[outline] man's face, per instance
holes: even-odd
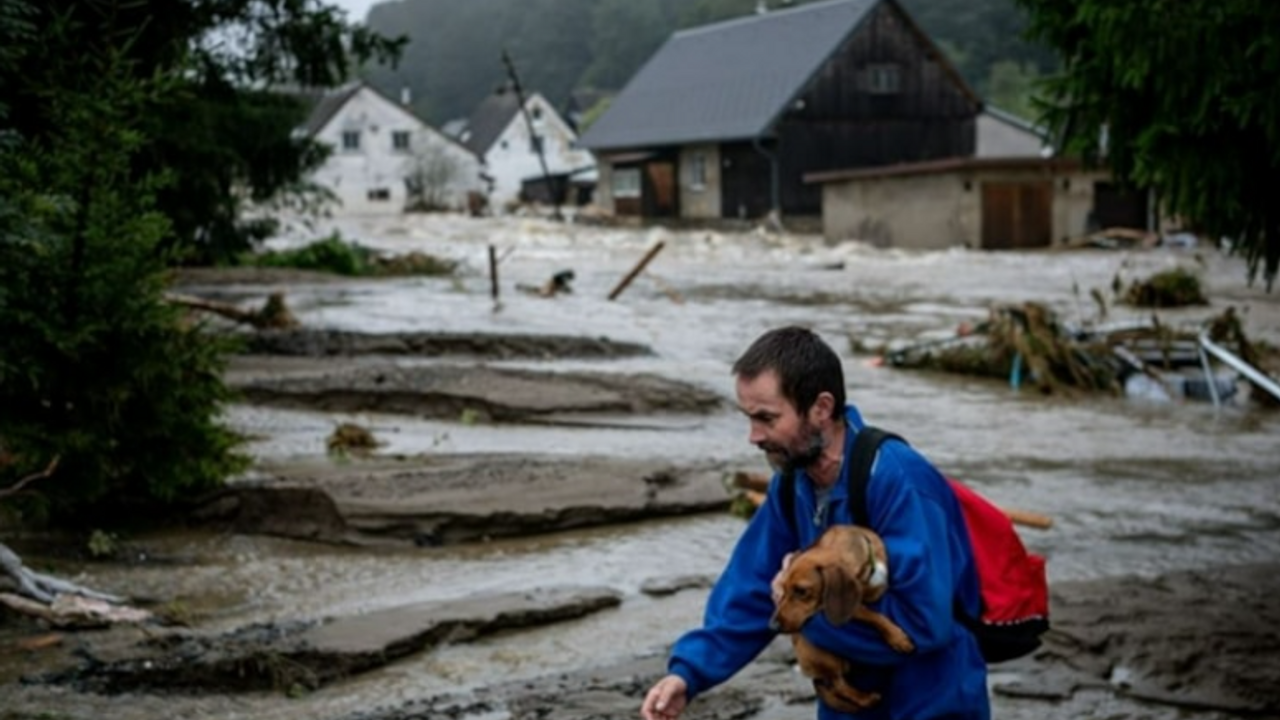
[[[749,441],[764,451],[771,466],[778,470],[808,467],[819,458],[824,446],[824,438],[810,416],[815,414],[816,405],[804,416],[781,394],[778,375],[772,371],[767,371],[753,378],[737,377],[736,391],[739,408],[749,419]]]

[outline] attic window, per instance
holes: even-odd
[[[342,134],[342,149],[346,151],[356,151],[360,149],[360,135],[359,131],[344,131]]]
[[[867,93],[875,94],[895,94],[901,92],[901,74],[899,65],[886,63],[869,65],[865,71]]]
[[[531,110],[531,116],[534,121],[538,121],[542,119],[542,110],[540,106],[535,105]]]
[[[394,151],[407,152],[410,148],[410,132],[403,130],[392,131],[392,147]]]

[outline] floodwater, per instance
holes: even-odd
[[[392,252],[418,250],[463,261],[459,276],[288,286],[288,304],[306,325],[368,332],[429,331],[590,335],[647,344],[655,355],[621,360],[491,362],[518,366],[654,373],[697,383],[731,398],[730,363],[757,334],[773,326],[797,322],[817,329],[845,358],[849,393],[868,421],[900,432],[950,473],[969,482],[1000,504],[1045,512],[1056,520],[1051,531],[1023,531],[1029,547],[1047,556],[1051,582],[1264,561],[1280,557],[1280,416],[1241,404],[1163,403],[1115,397],[1048,397],[1001,382],[881,368],[871,362],[877,349],[948,337],[961,322],[980,322],[994,304],[1034,300],[1050,305],[1068,323],[1085,324],[1099,319],[1090,291],[1180,265],[1199,271],[1212,307],[1159,313],[1162,323],[1190,327],[1231,305],[1242,313],[1249,337],[1280,345],[1280,298],[1246,282],[1244,263],[1211,250],[1083,251],[1053,253],[900,252],[806,236],[604,228],[516,218],[479,220],[439,215],[296,229],[274,242],[281,246],[305,242],[337,229],[346,238]],[[171,535],[139,540],[152,554],[179,562],[78,568],[77,580],[105,589],[184,602],[211,633],[255,622],[349,614],[418,601],[557,585],[608,585],[626,594],[623,606],[588,618],[437,649],[300,698],[271,695],[100,698],[47,687],[0,686],[4,709],[81,718],[338,718],[432,694],[662,652],[680,631],[699,622],[703,590],[658,599],[638,592],[650,578],[717,574],[742,526],[740,519],[714,514],[460,547],[366,550],[245,536]],[[323,455],[325,439],[336,423],[349,419],[371,428],[388,453],[534,453],[760,462],[746,442],[746,424],[728,404],[723,412],[619,427],[490,426],[371,414],[348,416],[233,406],[227,420],[255,438],[249,450],[263,460]],[[573,293],[548,299],[521,292],[515,285],[539,286],[564,268],[574,270]],[[665,247],[616,301],[604,299],[658,241]],[[206,287],[223,297],[260,303],[267,290],[260,286]],[[500,256],[500,303],[493,302],[488,271],[489,246]],[[1150,312],[1110,307],[1107,322],[1147,319]],[[1149,717],[1211,717],[1170,712]],[[400,363],[463,362],[400,359]]]

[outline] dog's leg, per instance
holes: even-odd
[[[869,708],[881,701],[881,695],[875,692],[863,691],[851,685],[844,678],[838,678],[833,681],[824,681],[823,687],[819,687],[819,682],[815,680],[814,684],[815,692],[826,705],[840,712],[849,713],[855,713]]]
[[[875,628],[893,650],[903,653],[913,652],[914,644],[901,628],[885,616],[865,606],[858,606],[853,613],[853,618],[868,624]]]

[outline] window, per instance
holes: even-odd
[[[895,64],[874,64],[867,67],[866,72],[867,92],[874,94],[895,94],[901,91],[900,67]]]
[[[540,121],[542,118],[542,109],[539,105],[534,105],[531,111],[532,121]]]
[[[639,198],[641,194],[641,174],[639,168],[623,168],[614,170],[612,182],[612,191],[614,198]]]
[[[410,132],[402,130],[392,131],[392,147],[394,151],[405,152],[409,151],[410,147]]]
[[[344,131],[342,134],[342,149],[345,151],[356,151],[360,149],[360,135],[359,131]]]
[[[543,136],[538,135],[533,135],[531,138],[531,152],[536,154],[543,152],[544,142]]]
[[[380,202],[385,201],[390,201],[391,197],[389,188],[373,188],[368,190],[367,197],[368,201],[376,201]]]
[[[696,190],[701,190],[705,188],[707,183],[707,163],[706,154],[702,152],[695,152],[689,157],[688,166],[688,180],[690,188]]]

